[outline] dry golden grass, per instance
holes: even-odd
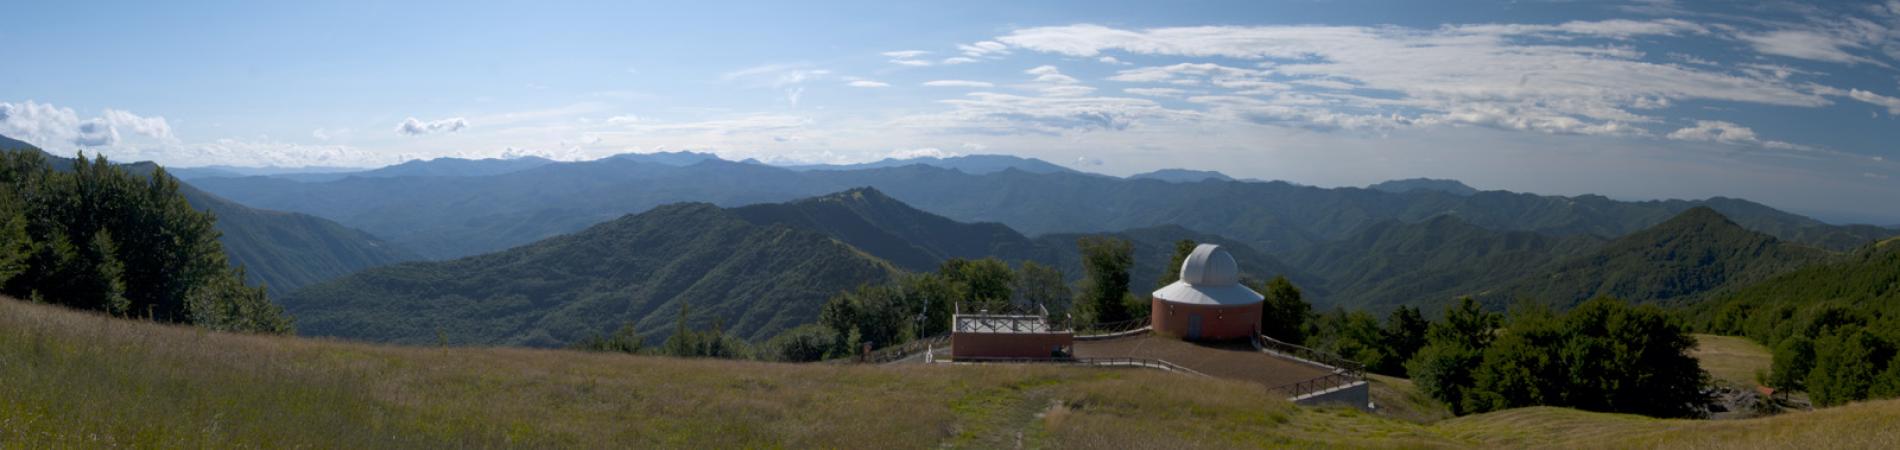
[[[129,321],[0,299],[0,447],[341,447],[876,448],[970,447],[1149,448],[1316,447],[1679,446],[1814,442],[1851,446],[1891,443],[1897,432],[1879,424],[1900,421],[1900,403],[1880,403],[1758,420],[1714,422],[1670,421],[1539,408],[1420,425],[1343,408],[1298,408],[1249,383],[1207,380],[1151,371],[1018,366],[898,367],[807,365],[676,359],[524,349],[394,347],[296,338],[233,335]],[[1536,430],[1567,434],[1545,439]]]
[[[1771,350],[1747,338],[1701,334],[1694,335],[1698,345],[1692,354],[1715,381],[1727,383],[1738,388],[1751,389],[1759,385],[1755,378],[1758,372],[1766,372],[1772,364],[1772,354]]]
[[[1412,381],[1408,379],[1368,373],[1370,396],[1377,407],[1376,414],[1415,423],[1428,424],[1454,417],[1447,406],[1418,390]]]

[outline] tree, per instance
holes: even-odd
[[[1812,400],[1818,406],[1835,406],[1868,398],[1874,379],[1893,357],[1895,351],[1891,343],[1865,329],[1850,329],[1824,337],[1815,344],[1816,355],[1814,367],[1809,374],[1806,384]]]
[[[1307,323],[1312,316],[1311,305],[1304,300],[1302,291],[1283,276],[1279,276],[1263,284],[1253,282],[1249,283],[1252,288],[1262,293],[1264,297],[1262,308],[1261,332],[1271,338],[1294,344],[1305,344],[1307,336],[1305,328]]]
[[[1422,313],[1417,307],[1400,306],[1387,319],[1383,333],[1383,341],[1389,349],[1384,359],[1371,370],[1396,376],[1406,376],[1404,364],[1426,344],[1426,335],[1431,323],[1423,318]]]
[[[125,270],[124,265],[117,260],[117,247],[106,230],[102,229],[93,234],[87,245],[80,252],[81,257],[75,281],[76,291],[70,293],[91,308],[105,311],[115,315],[125,315],[130,305],[125,296],[125,283],[122,278]]]
[[[1546,310],[1539,308],[1518,313],[1495,341],[1483,350],[1481,361],[1471,374],[1473,384],[1460,399],[1462,411],[1470,413],[1491,411],[1523,406],[1562,404],[1571,384],[1564,362],[1554,350],[1564,348],[1565,332],[1563,325]]]
[[[639,354],[645,349],[644,337],[640,336],[633,322],[624,322],[611,335],[592,335],[574,344],[570,348],[580,350],[602,352],[615,352],[631,354]]]
[[[1089,236],[1078,239],[1078,246],[1082,255],[1085,274],[1077,305],[1084,307],[1084,317],[1088,318],[1090,323],[1107,323],[1125,321],[1133,318],[1126,300],[1129,295],[1129,270],[1133,263],[1133,247],[1131,241],[1101,236]]]
[[[1814,366],[1816,355],[1813,341],[1804,336],[1793,336],[1782,341],[1773,351],[1773,360],[1767,385],[1779,390],[1805,390],[1805,381]]]
[[[26,263],[32,251],[32,242],[26,230],[27,221],[21,201],[14,192],[12,186],[0,182],[0,287],[4,287],[9,280],[27,269]]]
[[[769,340],[764,345],[760,357],[782,362],[803,362],[818,361],[830,356],[845,356],[830,354],[840,336],[831,328],[817,324],[806,324],[783,332]]]
[[[1456,304],[1447,307],[1443,321],[1432,323],[1427,332],[1427,343],[1407,365],[1407,371],[1422,392],[1451,406],[1454,413],[1463,414],[1469,411],[1464,407],[1467,388],[1475,385],[1473,372],[1483,360],[1483,352],[1490,344],[1501,318],[1496,314],[1485,312],[1471,297],[1464,297]]]
[[[1180,272],[1186,260],[1192,253],[1198,245],[1195,241],[1184,239],[1176,242],[1174,246],[1174,252],[1168,264],[1163,267],[1162,273],[1158,280],[1156,288],[1164,287],[1179,280]]]
[[[962,294],[961,300],[967,310],[1000,310],[1009,305],[1012,297],[1015,274],[1004,261],[994,258],[987,258],[976,260],[966,260],[959,258],[953,258],[940,264],[939,275],[956,284]]]
[[[1048,310],[1052,319],[1063,316],[1069,312],[1072,295],[1064,276],[1059,269],[1031,261],[1023,261],[1015,279],[1015,298],[1024,305],[1032,307],[1041,306]]]
[[[291,330],[290,321],[268,298],[263,289],[243,286],[241,269],[231,268],[219,242],[213,215],[192,209],[179,191],[179,184],[160,167],[147,176],[134,174],[99,157],[87,159],[82,153],[67,169],[57,170],[39,152],[6,152],[0,156],[0,231],[0,280],[5,293],[117,314],[148,316],[155,320],[203,325],[222,330],[283,333]],[[27,252],[9,251],[6,247],[20,248],[15,230],[24,228]],[[28,254],[24,267],[11,260]]]

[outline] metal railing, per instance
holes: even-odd
[[[1171,371],[1206,377],[1203,373],[1160,359],[1132,357],[960,357],[953,360],[958,363],[998,363],[1085,365],[1107,367],[1139,367]]]
[[[1268,391],[1279,393],[1292,399],[1361,381],[1361,377],[1343,373],[1334,373],[1319,377],[1269,388]]]
[[[1364,369],[1362,364],[1331,353],[1280,341],[1264,335],[1256,334],[1255,344],[1259,346],[1264,350],[1283,354],[1325,366],[1336,371],[1347,373],[1355,377],[1363,377]]]
[[[1075,327],[1077,336],[1088,336],[1117,334],[1137,330],[1149,326],[1151,322],[1149,316],[1143,316],[1137,318],[1121,321],[1091,324],[1086,326]]]

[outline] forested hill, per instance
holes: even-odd
[[[220,239],[233,264],[244,267],[251,282],[265,282],[273,293],[281,295],[314,283],[339,277],[367,268],[420,259],[414,254],[359,230],[348,228],[329,220],[305,214],[254,209],[209,194],[185,184],[179,191],[197,209],[210,212],[216,216]]]
[[[1001,224],[989,223],[966,224],[919,210],[889,197],[874,188],[857,188],[848,191],[784,203],[757,204],[733,209],[734,214],[758,224],[780,224],[813,230],[839,239],[859,249],[882,258],[910,271],[934,271],[942,261],[952,258],[976,259],[994,257],[1006,260],[1052,260],[1052,250],[1039,247],[1028,238]]]
[[[1300,269],[1324,276],[1326,291],[1316,294],[1316,301],[1324,305],[1381,312],[1404,304],[1430,311],[1443,310],[1442,303],[1463,296],[1484,294],[1519,279],[1545,271],[1566,258],[1586,254],[1600,248],[1605,240],[1589,235],[1552,236],[1528,231],[1494,231],[1474,226],[1454,216],[1446,215],[1415,223],[1390,220],[1371,225],[1346,239],[1324,243],[1286,257]]]
[[[311,184],[266,177],[203,179],[199,186],[250,206],[310,213],[362,229],[433,258],[462,256],[508,248],[672,202],[703,201],[725,206],[788,201],[867,185],[916,208],[963,222],[997,222],[1030,236],[1050,233],[1105,232],[1173,224],[1199,232],[1229,237],[1267,252],[1283,254],[1351,236],[1354,231],[1388,220],[1416,222],[1451,214],[1470,224],[1493,230],[1616,237],[1653,226],[1695,206],[1710,206],[1745,227],[1791,241],[1840,250],[1862,245],[1896,233],[1885,228],[1834,226],[1743,200],[1725,199],[1625,202],[1598,196],[1546,196],[1498,191],[1456,194],[1422,188],[1400,193],[1355,188],[1320,188],[1280,182],[1211,181],[1186,183],[1125,179],[1065,171],[1031,172],[1009,167],[982,175],[922,164],[848,170],[796,170],[710,159],[684,166],[612,158],[595,161],[553,164],[494,176],[355,178]]]
[[[1795,334],[1817,339],[1830,328],[1846,325],[1866,325],[1873,329],[1883,330],[1889,340],[1900,342],[1900,238],[1894,238],[1853,252],[1823,264],[1817,264],[1777,276],[1716,297],[1692,308],[1694,321],[1716,332],[1745,335],[1770,345]]]
[[[1543,273],[1527,277],[1485,296],[1486,302],[1498,307],[1518,299],[1533,299],[1563,308],[1600,296],[1610,296],[1637,302],[1656,302],[1695,299],[1722,288],[1743,285],[1826,260],[1830,255],[1826,251],[1785,242],[1770,236],[1745,229],[1711,208],[1696,207],[1654,227],[1611,241],[1594,253],[1570,259]]]
[[[889,264],[819,232],[778,224],[760,225],[728,210],[704,203],[667,205],[590,227],[583,231],[500,252],[440,262],[418,262],[378,268],[303,289],[282,299],[304,334],[412,344],[436,343],[440,338],[454,344],[557,346],[630,323],[643,334],[652,335],[671,330],[684,307],[688,325],[700,330],[717,324],[740,337],[759,340],[791,327],[815,321],[820,308],[831,295],[859,286],[887,282],[898,270]]]
[[[281,294],[300,288],[313,282],[335,278],[366,268],[417,259],[414,254],[359,230],[351,229],[329,220],[301,213],[290,213],[251,208],[201,190],[187,183],[179,182],[179,193],[197,210],[211,212],[217,219],[214,225],[220,234],[219,240],[233,265],[243,267],[249,282],[268,284],[271,292]],[[16,140],[6,139],[0,142],[0,150],[24,150],[40,152],[53,167],[64,170],[71,167],[73,159],[46,154],[38,148]],[[129,171],[148,176],[158,167],[148,161],[122,165]]]

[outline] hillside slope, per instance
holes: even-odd
[[[1443,310],[1443,303],[1464,295],[1480,295],[1526,276],[1539,273],[1565,258],[1596,250],[1604,242],[1587,234],[1558,237],[1525,231],[1499,232],[1473,226],[1454,216],[1446,215],[1415,223],[1387,221],[1372,225],[1345,240],[1324,243],[1287,257],[1297,267],[1324,277],[1328,294],[1315,299],[1317,304],[1350,309],[1369,309],[1377,313],[1403,304],[1431,311]]]
[[[306,214],[253,209],[212,195],[187,185],[181,185],[180,191],[195,208],[213,213],[217,218],[216,227],[221,232],[220,240],[233,264],[244,267],[252,281],[266,283],[273,294],[281,295],[318,282],[336,278],[365,269],[419,259],[416,255],[359,230],[351,229],[331,221]]]
[[[758,447],[831,448],[1054,447],[1075,448],[1398,447],[1422,448],[1579,447],[1747,448],[1751,447],[1874,448],[1900,441],[1900,401],[1882,401],[1760,419],[1729,421],[1662,420],[1551,408],[1512,410],[1424,425],[1385,419],[1344,409],[1296,407],[1252,385],[1142,370],[1013,366],[901,366],[800,365],[642,357],[529,349],[419,348],[218,333],[111,318],[0,298],[0,380],[0,442],[28,447],[249,447],[422,448],[445,447],[731,448]],[[1161,389],[1187,383],[1195,389]]]
[[[1654,227],[1609,242],[1595,253],[1571,259],[1542,274],[1526,277],[1485,297],[1488,303],[1499,305],[1517,299],[1531,299],[1561,307],[1567,307],[1598,296],[1612,296],[1635,302],[1663,302],[1693,299],[1721,288],[1743,285],[1828,259],[1829,252],[1783,242],[1773,237],[1745,229],[1711,208],[1696,207]]]
[[[279,300],[298,320],[300,334],[415,344],[445,340],[457,344],[559,346],[632,322],[641,333],[653,336],[672,329],[683,305],[691,307],[687,322],[696,329],[718,324],[744,338],[763,339],[790,327],[814,321],[822,304],[833,294],[864,284],[886,282],[895,272],[889,264],[820,233],[781,225],[758,225],[711,204],[672,204],[591,227],[587,230],[496,253],[439,262],[420,262],[373,269],[301,290]]]
[[[195,209],[210,212],[218,218],[214,226],[221,234],[219,240],[232,264],[246,269],[249,282],[267,284],[273,294],[286,293],[318,281],[332,279],[367,268],[417,259],[415,254],[359,230],[351,229],[329,220],[301,213],[291,213],[251,208],[204,191],[188,183],[180,182],[180,192]],[[27,150],[40,152],[59,170],[70,170],[72,159],[48,154],[22,142],[8,139],[0,142],[0,150]],[[149,175],[159,167],[151,162],[137,162],[123,165],[128,171]],[[14,147],[9,142],[27,146]]]
[[[1043,249],[1026,237],[1001,224],[989,223],[966,224],[916,209],[889,197],[874,188],[857,188],[843,192],[783,203],[756,204],[732,209],[732,213],[758,224],[779,224],[818,231],[912,271],[933,271],[943,261],[950,258],[977,259],[992,256],[1007,260],[1030,259],[1045,262],[1056,249]]]
[[[1883,330],[1900,329],[1900,238],[1895,238],[1843,255],[1830,261],[1793,271],[1718,295],[1710,301],[1694,305],[1690,311],[1691,320],[1715,332],[1746,335],[1761,342],[1773,343],[1790,336],[1810,334],[1809,326],[1821,316],[1831,315],[1849,317]]]

